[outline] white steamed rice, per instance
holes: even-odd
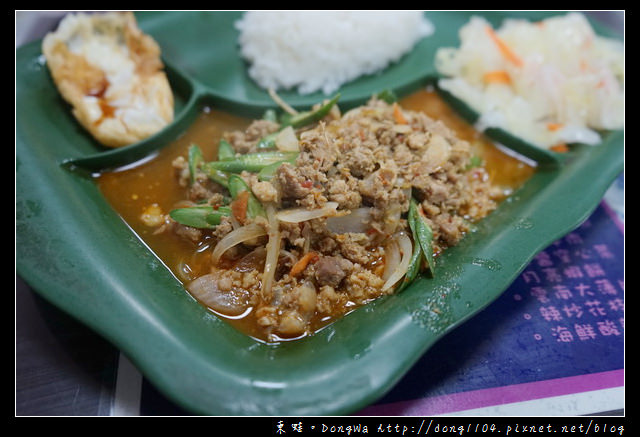
[[[241,55],[249,62],[249,76],[264,89],[296,89],[299,93],[306,94],[318,91],[329,94],[337,90],[340,86],[361,76],[378,72],[408,53],[420,39],[433,33],[433,27],[421,11],[253,11],[245,13],[235,24],[240,33],[239,40]]]
[[[499,127],[541,148],[550,148],[555,145],[575,143],[596,144],[601,141],[599,130],[619,129],[623,127],[624,115],[624,47],[622,42],[597,36],[585,17],[577,12],[554,17],[536,23],[515,19],[505,20],[495,34],[507,47],[514,57],[509,57],[490,34],[490,24],[482,17],[473,17],[459,32],[461,43],[458,48],[442,48],[436,54],[436,69],[447,78],[439,80],[439,86],[465,102],[479,114],[478,128]]]

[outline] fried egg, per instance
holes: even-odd
[[[160,57],[160,47],[154,39],[140,30],[132,12],[106,12],[93,14],[85,13],[68,14],[60,23],[56,30],[46,35],[42,43],[42,50],[53,80],[63,98],[71,105],[73,114],[78,121],[100,143],[109,147],[120,147],[140,141],[160,131],[174,119],[174,101],[173,94]]]

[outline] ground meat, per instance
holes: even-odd
[[[315,277],[319,285],[322,286],[329,285],[333,287],[337,287],[350,270],[353,268],[353,264],[344,258],[331,256],[332,257],[321,257],[315,264]]]
[[[343,150],[343,157],[341,160],[342,165],[350,170],[351,174],[357,177],[362,177],[366,176],[376,168],[376,159],[372,150],[361,146],[357,142],[351,144],[350,147]]]
[[[394,106],[373,98],[367,105],[352,110],[340,117],[338,113],[298,133],[300,152],[295,164],[283,163],[268,182],[259,180],[256,174],[245,172],[241,174],[258,200],[264,204],[275,205],[277,209],[296,208],[317,209],[329,202],[337,202],[339,212],[367,210],[367,221],[358,232],[343,232],[330,227],[326,218],[317,218],[300,223],[279,222],[279,255],[274,283],[269,293],[256,292],[252,295],[256,325],[270,336],[299,336],[310,330],[313,320],[347,313],[353,304],[362,304],[383,294],[393,292],[393,287],[382,292],[385,254],[385,246],[394,233],[402,231],[411,235],[406,216],[412,196],[416,199],[433,233],[433,244],[436,254],[457,243],[469,231],[470,223],[488,214],[495,206],[491,187],[482,168],[470,169],[471,151],[469,143],[458,139],[444,124],[418,112],[402,111],[406,122],[399,122],[394,115]],[[179,183],[186,188],[190,199],[206,200],[211,204],[223,200],[202,172],[191,182],[185,158],[178,158],[173,163]],[[260,138],[280,128],[276,123],[259,119],[243,131],[226,133],[225,137],[238,153],[253,153]],[[242,267],[242,287],[248,290],[261,290],[265,249],[254,269],[248,268],[246,258]],[[219,240],[234,229],[232,218],[224,218],[214,231],[206,231],[207,237]],[[203,238],[204,231],[175,226],[174,230],[190,239]]]
[[[309,194],[314,183],[303,176],[292,165],[285,163],[279,167],[276,173],[275,180],[278,187],[279,195],[280,199],[298,199],[303,198]]]
[[[357,188],[357,179],[353,178],[349,178],[345,179],[333,179],[328,182],[327,187],[328,198],[330,201],[334,201],[338,203],[340,209],[352,210],[361,206],[362,200],[362,195]]]
[[[326,172],[334,165],[338,158],[338,150],[334,143],[329,140],[324,128],[324,124],[320,124],[320,128],[304,132],[300,136],[300,157],[297,162],[306,165],[310,165],[314,168],[322,172]]]
[[[395,188],[396,176],[396,170],[392,167],[383,167],[370,174],[359,182],[358,187],[361,196],[368,200],[369,204],[384,207],[388,204],[389,198],[389,193]]]
[[[203,231],[189,226],[185,226],[174,222],[174,225],[172,229],[175,234],[191,242],[196,243],[202,239]]]
[[[294,246],[298,248],[303,248],[306,239],[302,236],[302,226],[296,223],[284,223],[283,221],[280,225],[281,238],[286,241],[288,245]]]
[[[317,310],[322,314],[330,314],[333,312],[333,308],[340,299],[340,295],[335,291],[334,287],[328,286],[322,286],[319,291],[317,298]]]
[[[179,156],[172,161],[172,166],[175,171],[177,182],[181,187],[188,187],[190,183],[190,177],[187,159],[183,156]]]
[[[179,185],[187,188],[187,198],[193,202],[208,201],[213,197],[220,194],[222,190],[222,187],[209,179],[205,173],[199,170],[198,170],[194,176],[194,180],[192,183],[188,162],[183,156],[178,156],[172,163]]]
[[[220,224],[216,226],[216,228],[211,232],[212,236],[217,240],[219,240],[229,233],[233,230],[233,224],[230,217],[223,217]]]
[[[433,222],[436,226],[438,230],[438,238],[442,240],[447,246],[452,246],[458,243],[461,238],[468,228],[465,224],[465,222],[460,216],[452,216],[447,213],[436,216]]]
[[[237,153],[243,154],[255,152],[258,141],[268,134],[275,132],[279,129],[279,125],[277,123],[267,120],[256,120],[250,124],[248,128],[244,131],[235,131],[225,133],[224,137],[232,146]]]
[[[270,182],[264,181],[257,181],[251,185],[252,193],[262,202],[276,202],[278,198],[278,192],[274,186]]]
[[[371,241],[367,235],[362,233],[347,233],[343,234],[335,235],[335,241],[338,245],[341,256],[354,263],[365,264],[369,263],[374,255],[370,250]]]
[[[282,313],[278,327],[278,332],[282,334],[291,336],[298,335],[304,332],[306,327],[306,323],[302,316],[295,310],[289,310]]]
[[[354,272],[349,275],[345,280],[345,288],[351,300],[358,303],[363,303],[373,298],[378,297],[382,294],[380,290],[385,281],[380,276],[369,270],[365,269],[354,269]]]
[[[411,132],[407,137],[407,145],[410,149],[415,150],[423,150],[426,146],[429,141],[431,136],[431,132],[424,132],[421,131],[417,132]]]
[[[430,203],[437,204],[441,204],[447,200],[450,190],[444,182],[434,178],[426,178],[426,181],[421,185],[421,189],[423,192],[425,198],[429,200]]]

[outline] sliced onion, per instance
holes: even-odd
[[[235,230],[241,228],[242,226],[234,214],[230,214],[229,217],[230,220],[232,224],[233,229]]]
[[[214,264],[217,264],[221,256],[230,248],[249,240],[254,239],[267,234],[266,230],[258,224],[253,223],[234,230],[221,239],[213,250],[212,257]]]
[[[309,252],[311,245],[311,232],[312,234],[311,225],[308,223],[304,223],[302,229],[301,234],[304,239],[303,254],[305,254]]]
[[[328,218],[326,223],[328,228],[331,232],[339,234],[346,233],[364,233],[368,231],[371,226],[371,215],[372,209],[368,207],[363,207],[352,210],[347,215]]]
[[[401,260],[401,256],[400,249],[395,239],[391,239],[385,246],[384,257],[384,269],[382,277],[386,282],[394,271],[398,268]]]
[[[220,313],[230,316],[236,316],[244,312],[248,305],[248,295],[246,292],[233,290],[225,291],[219,289],[218,285],[219,275],[215,273],[212,273],[202,276],[190,282],[186,287],[190,294],[203,304]]]
[[[384,224],[384,232],[389,235],[393,234],[399,226],[401,218],[402,213],[401,204],[393,204],[385,211]]]
[[[336,216],[337,212],[338,202],[326,202],[324,206],[320,208],[310,210],[304,207],[282,210],[276,213],[276,218],[280,221],[291,223],[298,223],[317,218]]]
[[[282,130],[278,133],[275,139],[275,143],[278,150],[288,152],[299,152],[299,142],[294,130],[290,125]]]
[[[265,204],[265,209],[269,226],[269,239],[267,243],[267,250],[262,281],[262,293],[263,299],[271,294],[271,290],[274,280],[279,257],[281,242],[281,238],[278,221],[276,217],[275,207],[274,203]]]
[[[282,260],[286,261],[287,258],[292,266],[297,260],[297,257],[291,252],[287,250],[281,248],[279,258],[279,263],[281,259]]]
[[[403,278],[407,271],[409,266],[413,250],[413,245],[408,235],[404,232],[400,232],[393,235],[390,245],[396,245],[396,249],[392,249],[400,252],[401,256],[400,262],[395,261],[393,266],[391,266],[388,270],[385,264],[385,274],[389,274],[383,287],[382,290],[386,291],[393,287],[397,282]]]

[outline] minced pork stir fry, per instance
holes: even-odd
[[[310,333],[313,321],[341,315],[379,296],[394,293],[413,280],[421,270],[430,269],[433,275],[436,255],[459,241],[474,222],[493,210],[502,191],[490,186],[486,172],[472,154],[469,143],[456,138],[444,124],[421,113],[406,110],[380,94],[365,105],[341,114],[336,103],[338,96],[300,114],[290,109],[278,118],[271,114],[253,122],[246,130],[225,133],[219,145],[217,161],[205,162],[198,146],[191,146],[189,154],[174,161],[178,181],[186,190],[188,205],[171,211],[161,231],[174,232],[194,242],[211,241],[211,271],[185,285],[188,291],[200,302],[223,315],[236,316],[251,311],[267,339],[296,338]]]

